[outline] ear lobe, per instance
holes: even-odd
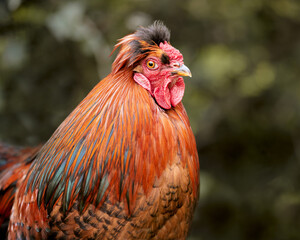
[[[147,90],[151,93],[151,87],[150,82],[143,74],[139,73],[135,73],[133,77],[134,81]]]

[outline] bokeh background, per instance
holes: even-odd
[[[109,0],[48,1],[0,0],[0,140],[14,144],[31,145],[46,141],[60,123],[101,78],[109,73],[114,56],[109,56],[117,39],[135,30],[138,25],[147,26],[157,19],[162,20],[172,30],[171,43],[183,53],[186,65],[192,70],[193,79],[186,79],[186,90],[184,101],[196,137],[201,167],[201,195],[188,240],[233,240],[237,239],[276,240],[300,239],[300,167],[300,2],[295,0],[163,0],[159,1],[147,0]]]

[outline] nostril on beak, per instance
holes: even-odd
[[[175,68],[179,68],[180,67],[180,63],[177,62],[173,64],[174,69]]]

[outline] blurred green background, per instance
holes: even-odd
[[[99,80],[108,74],[113,60],[109,55],[118,39],[135,30],[138,25],[147,26],[157,19],[162,20],[172,31],[171,44],[181,51],[193,74],[193,79],[186,79],[186,90],[184,102],[196,137],[201,167],[201,195],[189,239],[217,240],[233,240],[238,239],[275,240],[300,239],[300,173],[299,169],[300,149],[300,2],[295,0],[163,0],[159,1],[141,0],[122,1],[118,0],[63,1],[55,0],[41,1],[1,0],[0,8],[0,140],[21,145],[33,145],[47,140],[62,121]]]

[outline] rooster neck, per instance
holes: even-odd
[[[165,168],[176,161],[189,168],[195,195],[197,191],[198,168],[192,169],[198,161],[195,142],[183,104],[178,104],[175,108],[165,111],[160,108],[148,92],[132,80],[132,72],[126,71],[121,71],[113,75],[109,75],[97,85],[66,119],[55,132],[39,153],[27,176],[26,193],[38,189],[37,200],[38,205],[43,204],[50,212],[56,202],[61,199],[64,213],[71,208],[75,201],[79,201],[79,210],[83,211],[89,202],[99,207],[103,204],[108,197],[114,201],[124,201],[129,213],[134,207],[138,192],[142,188],[146,195],[152,187],[155,180],[160,177]]]

